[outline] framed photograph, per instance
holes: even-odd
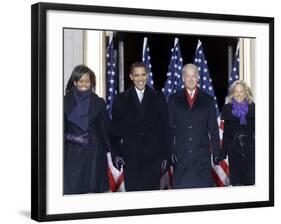
[[[38,221],[45,221],[171,213],[242,208],[274,206],[274,18],[189,12],[46,3],[32,4],[32,75],[32,197],[31,218]],[[136,118],[130,99],[131,92],[138,101],[141,112],[142,104],[149,113]],[[180,93],[187,94],[183,101],[190,110],[186,115],[177,103],[177,97]],[[193,81],[188,79],[191,69],[196,75]],[[227,132],[239,129],[229,140]],[[214,106],[206,109],[204,104]],[[206,115],[206,129],[204,121]]]

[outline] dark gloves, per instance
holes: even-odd
[[[215,156],[213,156],[213,163],[214,165],[218,165],[226,158],[226,154],[225,153],[221,151],[219,155]]]
[[[170,162],[171,166],[173,166],[175,168],[178,161],[178,159],[177,155],[173,153],[171,156],[171,161]]]
[[[221,159],[219,156],[214,156],[213,159],[213,164],[215,165],[219,165],[222,160]]]
[[[66,141],[76,144],[77,144],[83,147],[83,148],[90,149],[92,146],[92,142],[88,133],[84,133],[86,134],[80,135],[66,134]]]
[[[116,156],[115,161],[115,167],[120,171],[122,167],[126,166],[125,165],[124,159],[120,156]]]

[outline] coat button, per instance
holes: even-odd
[[[192,126],[190,125],[187,127],[190,129],[192,129]]]
[[[189,140],[191,143],[192,139],[193,138],[188,138],[188,142]]]
[[[189,153],[191,154],[193,151],[192,150],[188,150]]]
[[[139,135],[142,136],[145,134],[142,132],[140,132]]]

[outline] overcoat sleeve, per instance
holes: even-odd
[[[106,106],[105,102],[103,98],[100,98],[100,110],[101,114],[100,125],[102,133],[104,146],[106,151],[110,151],[109,131],[109,118],[108,114],[106,110]]]
[[[175,153],[176,135],[175,115],[174,109],[175,109],[174,95],[173,97],[173,95],[169,97],[168,104],[169,122],[169,133],[168,142],[170,153],[173,154]]]
[[[169,160],[171,156],[171,154],[169,144],[169,119],[168,106],[165,97],[162,95],[161,94],[160,103],[161,113],[158,115],[160,116],[158,120],[159,124],[159,131],[161,131],[161,136],[160,140],[162,144],[163,153],[163,160]]]
[[[112,118],[110,122],[109,131],[110,141],[111,151],[113,159],[117,156],[122,156],[122,139],[125,133],[124,132],[125,125],[124,124],[125,115],[124,110],[122,104],[122,100],[120,95],[117,95],[114,100],[113,102],[112,109],[111,114],[112,112]]]
[[[228,120],[230,115],[228,114],[230,113],[229,109],[229,105],[227,104],[223,106],[222,112],[221,119],[224,120],[224,125],[223,140],[222,149],[224,154],[228,154],[228,153],[230,150],[232,143],[232,132],[229,121]]]
[[[213,99],[210,99],[209,106],[208,129],[209,135],[210,133],[211,143],[213,156],[217,157],[220,156],[220,146],[219,133],[219,129],[218,125],[216,112],[215,107],[215,103]]]

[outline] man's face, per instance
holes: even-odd
[[[133,81],[134,85],[137,89],[142,90],[144,89],[148,78],[148,74],[146,73],[146,69],[142,67],[135,67],[130,75],[131,80]]]
[[[192,68],[187,68],[184,72],[183,77],[183,81],[185,86],[188,90],[192,91],[197,87],[198,79],[198,75],[196,70]]]

